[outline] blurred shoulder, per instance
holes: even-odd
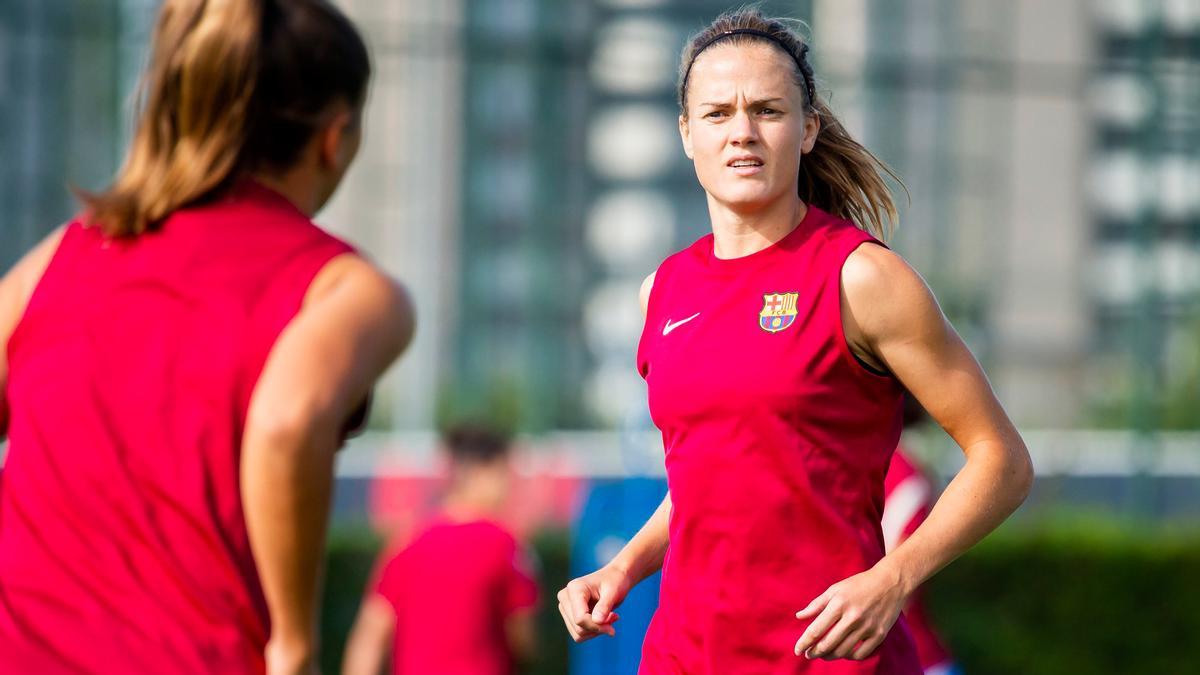
[[[29,300],[60,244],[68,226],[59,226],[20,259],[0,280],[0,337],[6,343],[9,336],[22,315]]]
[[[347,252],[333,258],[321,269],[309,287],[304,302],[306,307],[333,299],[341,303],[350,303],[377,314],[379,319],[398,324],[410,330],[415,319],[413,302],[407,289],[403,284],[376,265],[356,252]]]

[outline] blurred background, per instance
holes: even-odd
[[[1040,480],[1015,520],[931,583],[932,612],[966,672],[1180,672],[1194,666],[1200,623],[1200,199],[1200,0],[783,0],[759,3],[767,12],[803,20],[811,33],[819,90],[849,129],[900,174],[912,196],[892,244],[927,278],[953,323],[978,356],[1030,446]],[[630,672],[640,638],[631,620],[625,642],[569,650],[551,598],[566,578],[608,560],[663,495],[661,449],[633,362],[641,325],[636,288],[662,258],[708,232],[706,202],[677,139],[674,91],[679,53],[687,37],[732,4],[708,0],[344,0],[337,2],[364,30],[376,65],[363,150],[343,187],[317,221],[350,240],[408,284],[416,299],[420,328],[412,348],[379,388],[369,434],[353,442],[340,459],[327,605],[326,663],[334,664],[380,541],[403,539],[433,502],[442,478],[435,429],[455,419],[478,416],[520,433],[512,527],[535,544],[542,559],[546,618],[540,659],[529,672]],[[0,28],[0,270],[75,211],[68,185],[102,188],[123,157],[135,84],[158,3],[148,0],[1,0]],[[940,430],[922,429],[906,442],[942,484],[962,465],[961,453]],[[639,602],[653,610],[653,579]]]

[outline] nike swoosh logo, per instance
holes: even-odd
[[[696,318],[700,315],[700,311],[691,316],[673,323],[669,319],[667,322],[662,331],[662,335],[666,336],[676,328]]]

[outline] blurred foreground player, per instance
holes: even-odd
[[[514,662],[530,657],[535,643],[533,610],[538,596],[531,559],[506,528],[496,520],[507,499],[510,485],[509,446],[507,438],[486,428],[464,424],[445,433],[444,446],[450,461],[450,485],[437,515],[399,552],[382,560],[374,587],[368,590],[347,645],[343,675],[377,675],[384,671],[391,652],[391,672],[397,675],[506,675],[513,672]]]
[[[107,191],[83,195],[84,213],[29,252],[0,282],[0,434],[10,437],[0,521],[0,673],[316,673],[317,595],[335,452],[364,409],[371,386],[408,343],[413,322],[406,294],[395,282],[309,220],[331,196],[358,150],[370,67],[366,49],[355,27],[326,0],[166,0],[161,7],[142,88],[141,107],[125,164]]]

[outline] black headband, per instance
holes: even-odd
[[[776,44],[794,60],[802,76],[809,105],[815,105],[815,88],[811,79],[805,69],[803,60],[809,48],[808,44],[801,44],[799,54],[794,54],[785,42],[775,35],[768,32],[755,29],[744,28],[724,31],[711,37],[699,45],[693,53],[683,76],[680,89],[680,107],[684,108],[684,100],[691,69],[700,54],[715,43],[730,37],[740,35],[749,35],[765,39]]]

